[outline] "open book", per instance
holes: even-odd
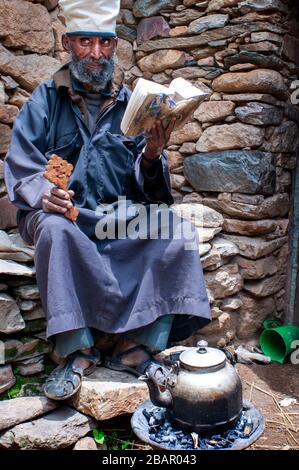
[[[161,119],[163,126],[166,127],[174,115],[176,116],[175,131],[184,125],[186,121],[191,118],[192,114],[200,103],[205,99],[210,96],[212,92],[207,86],[202,83],[198,82],[196,86],[184,79],[179,77],[171,81],[170,85],[166,86],[141,78],[139,78],[130,99],[121,123],[121,129],[125,136],[135,136],[139,134],[146,135],[157,119]]]

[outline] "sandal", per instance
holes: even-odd
[[[150,354],[144,346],[140,345],[131,348],[115,356],[110,356],[105,358],[104,365],[105,367],[113,370],[120,371],[130,372],[138,377],[143,376],[148,366],[155,364],[162,368],[162,365],[158,361],[151,357],[140,363],[135,366],[130,366],[121,362],[121,358],[133,352],[138,351],[144,351],[148,354]]]
[[[65,400],[71,397],[76,393],[77,393],[81,386],[83,376],[90,375],[100,363],[100,353],[92,354],[85,354],[79,351],[69,355],[66,364],[62,367],[55,368],[45,382],[43,391],[46,397],[53,400]],[[91,365],[84,369],[81,367],[74,367],[73,365],[76,358],[82,358],[90,361]]]

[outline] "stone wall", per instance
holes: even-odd
[[[210,100],[201,104],[184,128],[172,134],[167,150],[177,211],[197,224],[201,239],[200,252],[214,320],[200,334],[221,346],[233,340],[246,341],[259,333],[263,320],[273,316],[284,318],[287,302],[288,231],[291,208],[292,173],[296,164],[296,151],[298,144],[297,111],[289,102],[291,84],[298,76],[298,48],[299,26],[292,3],[285,0],[155,0],[122,0],[117,30],[119,38],[118,58],[125,71],[127,84],[132,87],[140,76],[168,85],[173,78],[181,76],[195,83],[200,80],[213,90]],[[15,209],[9,204],[3,179],[3,160],[10,140],[12,124],[18,111],[39,83],[50,76],[68,58],[59,41],[65,28],[58,16],[57,1],[0,0],[0,230],[0,338],[5,345],[6,365],[0,366],[0,392],[14,384],[11,364],[17,365],[24,376],[43,370],[44,355],[52,348],[45,340],[45,321],[35,280],[32,248],[25,245],[18,234],[15,221]]]

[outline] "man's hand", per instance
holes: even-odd
[[[150,159],[154,159],[159,156],[165,147],[170,137],[170,135],[173,130],[176,120],[174,116],[165,129],[160,120],[155,123],[150,132],[147,138],[146,146],[144,152],[145,156]]]
[[[67,210],[72,208],[74,206],[70,200],[74,195],[74,191],[70,190],[65,191],[65,190],[55,187],[50,190],[44,193],[42,201],[42,208],[44,212],[57,213],[66,214]]]

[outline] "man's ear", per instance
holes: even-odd
[[[66,52],[70,52],[70,41],[67,35],[65,34],[63,34],[62,37],[62,45],[64,49]]]

